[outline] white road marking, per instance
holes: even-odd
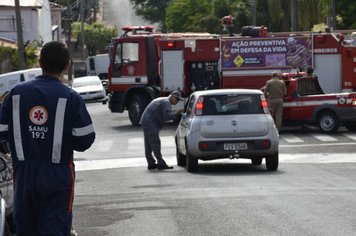
[[[305,142],[302,139],[294,135],[290,134],[284,134],[279,137],[281,138],[285,141],[289,143],[300,143]]]
[[[334,154],[324,153],[316,154],[304,153],[302,154],[280,154],[279,159],[280,163],[356,163],[356,153],[340,153]],[[147,164],[144,156],[138,158],[125,158],[115,159],[93,160],[75,161],[76,171],[80,171],[97,170],[118,168],[137,167],[142,167],[146,168]],[[233,160],[225,159],[213,161],[209,162],[240,163],[250,163],[250,160],[246,159]],[[170,165],[176,165],[176,156],[166,156],[165,158],[166,162]]]
[[[356,133],[343,133],[343,135],[352,140],[356,141]]]
[[[143,137],[141,138],[129,138],[128,143],[128,150],[135,150],[139,147],[144,147],[144,141]],[[161,136],[160,138],[161,142],[161,146],[166,148],[167,147],[175,147],[174,137],[172,136]]]
[[[354,143],[320,143],[322,144],[318,143],[320,144],[309,144],[293,145],[279,145],[279,147],[287,148],[288,147],[310,147],[327,146],[353,146],[356,144]]]
[[[104,152],[108,150],[111,150],[112,146],[113,146],[114,140],[104,140],[100,141],[96,143],[95,144],[95,150],[99,152]]]
[[[326,142],[333,142],[338,141],[337,139],[329,135],[323,134],[311,134],[313,137],[321,141]]]

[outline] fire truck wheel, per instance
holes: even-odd
[[[267,170],[270,171],[276,171],[278,169],[279,161],[279,156],[278,151],[277,153],[269,156],[265,158],[266,166]]]
[[[144,96],[140,95],[135,95],[131,98],[129,106],[129,118],[131,122],[134,126],[139,126],[139,122],[143,113],[144,110],[148,104],[148,102]]]
[[[261,165],[262,163],[262,158],[260,157],[256,157],[251,159],[252,163],[252,165]]]
[[[193,173],[198,171],[198,159],[195,157],[190,155],[188,151],[187,150],[186,161],[186,167],[187,171]]]
[[[336,116],[333,112],[325,111],[326,112],[322,112],[318,117],[318,125],[321,131],[325,133],[330,134],[334,133],[338,130],[339,126],[339,122],[337,117]]]
[[[356,132],[356,122],[345,122],[344,125],[349,131]]]

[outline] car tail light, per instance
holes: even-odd
[[[271,143],[271,141],[269,140],[262,140],[261,144],[260,142],[260,147],[263,149],[268,149],[270,147]]]
[[[353,98],[352,101],[352,105],[355,106],[356,106],[356,98]]]
[[[263,95],[261,98],[261,104],[265,114],[268,114],[269,112],[268,103],[266,99],[265,99]]]
[[[199,97],[196,105],[195,114],[198,116],[202,115],[203,107],[203,102],[204,98],[203,97]]]
[[[204,142],[200,142],[199,145],[200,150],[205,150],[209,149],[209,144]]]

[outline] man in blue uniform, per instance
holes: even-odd
[[[168,166],[162,157],[161,150],[161,142],[159,136],[159,132],[163,125],[165,121],[174,120],[181,111],[174,113],[171,112],[171,106],[176,104],[180,101],[182,101],[181,93],[177,91],[173,91],[168,97],[162,97],[154,99],[146,108],[143,113],[140,123],[143,129],[144,134],[145,154],[147,161],[149,170],[156,169],[156,168],[160,170],[167,169],[173,169],[173,166]],[[151,156],[153,151],[156,160]]]
[[[74,177],[73,150],[84,151],[90,147],[95,139],[95,134],[91,119],[84,102],[78,93],[61,83],[60,79],[69,66],[69,52],[65,45],[59,42],[49,42],[42,48],[39,61],[43,74],[30,81],[20,83],[12,89],[2,105],[0,119],[0,138],[9,141],[14,171],[14,219],[17,235],[33,236],[38,235],[70,235],[72,220],[72,209],[74,190]]]

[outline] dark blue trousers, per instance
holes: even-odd
[[[14,168],[14,188],[15,192],[14,203],[14,219],[17,236],[40,236],[45,235],[62,236],[69,236],[72,223],[72,209],[74,190],[74,168],[72,163],[67,165],[47,163],[36,161],[26,161],[22,162],[17,162]]]

